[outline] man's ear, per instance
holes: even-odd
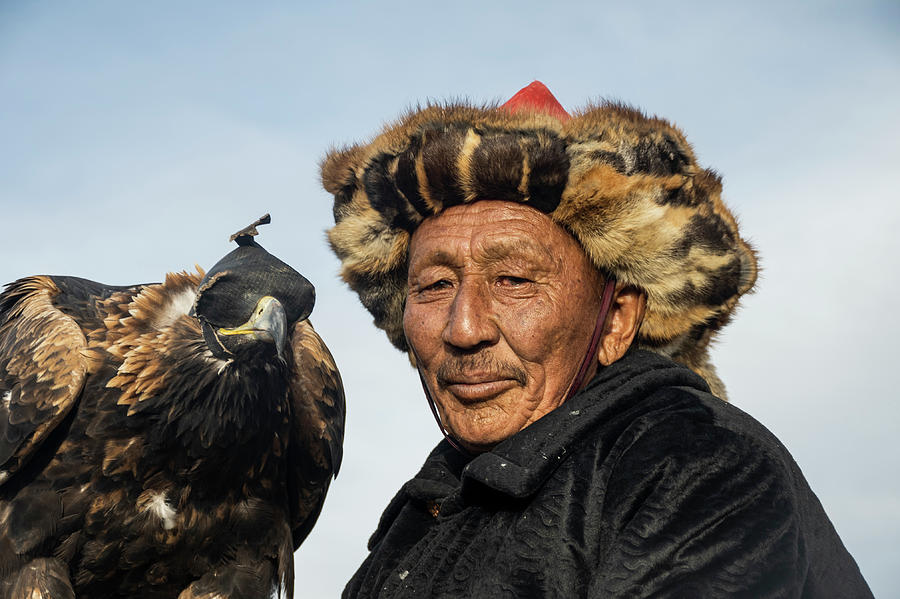
[[[646,295],[636,287],[628,285],[624,285],[618,289],[611,305],[604,329],[604,333],[598,348],[598,360],[601,365],[608,366],[622,357],[631,345],[637,335],[646,307]]]

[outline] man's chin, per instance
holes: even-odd
[[[468,451],[472,453],[483,453],[491,450],[497,445],[517,432],[513,430],[509,431],[504,430],[498,431],[493,429],[479,430],[473,430],[471,426],[468,429],[459,433],[451,431],[452,436],[456,440]]]

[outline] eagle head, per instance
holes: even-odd
[[[216,263],[206,274],[199,285],[194,306],[194,313],[201,323],[204,339],[213,355],[222,360],[276,357],[283,362],[289,330],[295,322],[305,319],[311,314],[315,301],[315,290],[312,284],[297,271],[267,251],[252,239],[256,234],[255,226],[269,221],[268,214],[232,237],[239,246]]]
[[[238,327],[217,327],[204,318],[200,317],[204,339],[211,352],[219,359],[227,359],[249,357],[265,358],[273,352],[283,362],[287,335],[287,318],[285,309],[279,300],[271,296],[263,296],[257,303],[250,318]]]

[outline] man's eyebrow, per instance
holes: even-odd
[[[410,267],[414,264],[424,264],[428,266],[447,266],[451,267],[458,264],[458,258],[454,253],[441,249],[436,249],[420,257],[416,260],[410,262]]]
[[[494,242],[483,249],[483,256],[488,259],[492,260],[527,259],[537,260],[541,265],[545,264],[549,266],[556,264],[556,259],[552,252],[546,246],[521,239],[501,239]]]
[[[476,260],[500,261],[521,260],[527,260],[539,266],[552,268],[557,266],[557,260],[551,250],[543,245],[527,240],[506,238],[508,239],[495,239],[489,244],[483,247],[478,251]],[[460,257],[455,253],[441,248],[437,248],[410,262],[409,267],[438,266],[444,266],[452,268],[460,266]]]

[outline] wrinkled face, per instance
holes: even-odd
[[[483,201],[452,207],[424,221],[414,233],[409,248],[408,296],[404,316],[404,329],[447,429],[470,450],[483,451],[514,434],[559,406],[587,351],[600,307],[601,277],[574,238],[545,215],[532,208],[511,202]]]

